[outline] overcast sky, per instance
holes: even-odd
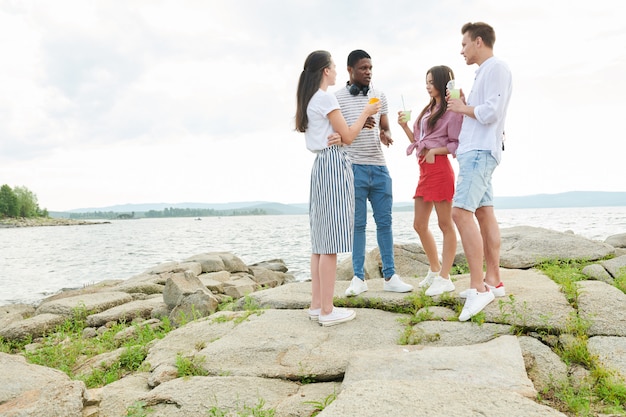
[[[493,175],[496,196],[515,196],[572,191],[626,191],[625,168],[626,24],[619,1],[471,0],[447,1],[395,0],[385,2],[370,0],[200,0],[0,1],[0,185],[25,186],[37,195],[40,207],[53,211],[131,203],[152,203],[270,201],[305,204],[308,200],[310,167],[314,157],[305,147],[303,135],[294,131],[296,82],[307,54],[316,49],[330,50],[338,68],[337,89],[347,82],[346,57],[352,49],[365,49],[373,57],[373,85],[388,95],[395,144],[384,152],[394,183],[394,200],[410,202],[419,176],[415,156],[405,156],[408,141],[396,122],[396,113],[404,104],[416,113],[428,102],[424,75],[431,66],[445,64],[454,70],[459,84],[469,92],[476,66],[467,66],[461,55],[461,26],[468,21],[486,21],[496,30],[495,54],[510,63],[515,84],[506,125],[507,140],[502,162]]]

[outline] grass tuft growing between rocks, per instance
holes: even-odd
[[[587,346],[588,334],[591,322],[581,317],[576,310],[568,319],[565,331],[559,338],[559,343],[552,349],[568,366],[571,374],[584,375],[581,377],[572,376],[565,381],[554,382],[549,388],[539,394],[538,400],[569,415],[588,417],[604,414],[626,415],[626,381],[612,370],[606,368],[589,351]],[[536,266],[560,286],[570,304],[578,311],[578,290],[576,282],[587,279],[581,270],[591,262],[576,260],[547,260]],[[623,291],[626,280],[626,273],[620,271],[620,275],[614,279],[614,285]]]
[[[624,293],[626,294],[626,267],[620,269],[618,274],[614,279],[614,285],[620,290]]]
[[[315,417],[316,416],[320,413],[329,405],[335,400],[337,396],[336,392],[333,392],[323,399],[319,401],[305,401],[304,404],[308,404],[313,406],[314,410],[312,414],[311,413],[311,417]]]
[[[257,405],[251,406],[245,404],[237,405],[235,409],[225,408],[220,408],[218,405],[209,407],[206,415],[209,417],[275,417],[275,410],[270,408],[265,408],[265,400],[259,399]]]
[[[84,381],[88,388],[101,387],[141,369],[144,360],[148,351],[148,345],[151,341],[162,338],[173,329],[167,317],[157,324],[127,323],[118,323],[98,329],[92,338],[85,335],[87,327],[86,318],[90,313],[83,308],[77,308],[69,318],[47,335],[34,341],[8,342],[0,340],[0,351],[13,354],[20,353],[31,363],[64,371],[72,379]],[[80,368],[90,359],[104,353],[112,352],[118,350],[118,354],[103,367],[95,366],[90,373],[82,374]]]

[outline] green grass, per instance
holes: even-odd
[[[139,323],[117,323],[108,328],[103,332],[92,338],[83,338],[83,330],[87,327],[86,318],[90,313],[81,307],[74,310],[71,317],[66,320],[53,331],[46,335],[29,349],[24,348],[33,341],[27,340],[17,342],[0,340],[0,351],[7,353],[22,353],[29,362],[63,371],[72,379],[84,381],[88,388],[100,387],[115,381],[140,369],[148,351],[148,344],[155,339],[161,339],[173,328],[167,319],[162,320],[157,327]],[[81,363],[88,359],[120,348],[124,349],[117,360],[101,369],[97,367],[90,373],[85,375],[77,374],[74,369]],[[114,337],[124,330],[127,338],[118,338]]]
[[[313,406],[314,407],[314,411],[311,415],[311,417],[317,416],[320,413],[329,405],[335,400],[337,396],[336,392],[332,392],[334,393],[330,394],[326,397],[320,401],[308,401],[304,402],[304,404],[308,404]]]
[[[207,414],[208,417],[275,417],[275,410],[270,408],[265,408],[265,400],[259,399],[257,404],[253,406],[250,406],[246,404],[237,405],[235,409],[223,408],[216,406],[212,406],[208,409]]]
[[[582,381],[578,381],[574,384],[571,380],[556,382],[545,392],[541,393],[539,400],[569,415],[589,417],[601,414],[611,414],[626,415],[626,381],[617,375],[611,370],[604,368],[597,358],[593,357],[587,348],[588,330],[591,324],[589,320],[583,319],[576,310],[568,319],[565,331],[566,337],[561,336],[561,342],[553,349],[568,366],[580,366],[589,371],[589,377]],[[579,295],[576,282],[587,279],[581,270],[592,262],[569,260],[553,260],[541,262],[537,267],[560,286],[569,303],[577,310]],[[620,276],[615,279],[614,284],[618,289],[626,280],[626,275],[620,272]]]

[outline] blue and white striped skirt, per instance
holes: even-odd
[[[309,206],[310,229],[313,254],[330,254],[351,252],[353,246],[355,197],[354,192],[354,176],[351,163],[342,147],[332,146],[317,153],[311,172],[311,182]]]

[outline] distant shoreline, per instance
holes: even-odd
[[[107,224],[111,223],[108,221],[90,221],[61,218],[5,218],[0,220],[0,228],[36,227],[43,226],[63,226],[84,225]]]

